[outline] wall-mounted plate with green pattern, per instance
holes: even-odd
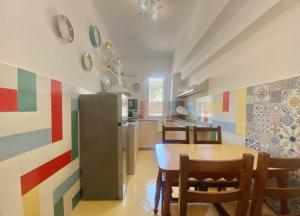
[[[91,55],[89,53],[85,52],[82,56],[82,62],[83,68],[87,71],[91,71],[93,67],[93,63]]]
[[[89,32],[90,40],[94,48],[95,47],[100,47],[101,43],[101,36],[99,30],[96,26],[92,25],[89,28]]]

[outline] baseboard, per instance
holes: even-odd
[[[142,146],[144,147],[139,147],[139,150],[153,150],[154,148],[154,146]]]

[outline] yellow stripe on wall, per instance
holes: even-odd
[[[40,205],[39,192],[38,187],[36,187],[23,196],[23,206],[24,216],[40,216]]]
[[[236,101],[237,105],[236,128],[236,134],[239,136],[245,136],[246,134],[246,96],[246,89],[241,89],[236,91]]]
[[[222,112],[222,103],[220,102],[214,102],[212,105],[212,111],[215,112]]]

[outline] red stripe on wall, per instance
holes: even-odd
[[[140,101],[140,117],[138,118],[142,119],[145,119],[145,101]]]
[[[21,187],[22,195],[26,194],[28,192],[32,189],[34,188],[52,175],[71,162],[71,151],[69,151],[57,157],[35,169],[21,176]]]
[[[52,143],[62,140],[63,133],[62,130],[62,86],[61,82],[55,80],[51,80],[51,100],[52,120]]]
[[[229,112],[229,105],[230,95],[228,91],[227,92],[223,92],[223,112]]]
[[[0,112],[13,112],[18,111],[18,94],[17,90],[4,88],[0,88]]]
[[[209,116],[204,116],[204,122],[207,123],[208,123],[209,118],[207,117]]]

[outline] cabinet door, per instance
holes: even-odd
[[[140,121],[139,126],[140,127],[139,130],[140,131],[139,136],[139,148],[153,148],[155,144],[160,143],[161,143],[162,132],[158,132],[157,123],[157,121]]]

